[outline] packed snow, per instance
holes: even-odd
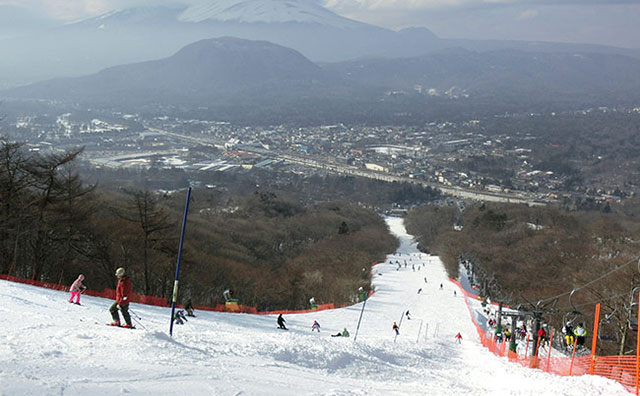
[[[285,23],[290,22],[307,23],[331,26],[341,28],[362,27],[362,23],[342,17],[321,6],[317,2],[309,0],[219,0],[214,2],[194,0],[184,12],[179,16],[179,20],[186,22],[200,22],[206,20],[231,21],[249,23]]]
[[[140,317],[135,330],[105,326],[111,319],[108,310],[112,300],[82,296],[82,307],[67,303],[70,294],[0,280],[2,325],[0,349],[0,396],[43,395],[85,396],[126,394],[139,395],[329,395],[334,396],[387,395],[581,395],[628,395],[621,385],[599,376],[559,377],[511,363],[492,354],[482,347],[461,293],[454,294],[455,287],[448,279],[439,259],[419,252],[412,237],[406,234],[402,219],[389,217],[386,222],[402,243],[397,252],[375,267],[373,281],[377,292],[366,302],[358,337],[354,339],[362,303],[340,309],[313,313],[284,315],[289,331],[276,329],[276,315],[256,315],[195,311],[197,317],[174,327],[173,337],[169,336],[169,308],[131,304],[131,310]],[[350,338],[330,337],[346,328],[351,334]],[[314,319],[321,323],[320,333],[310,331]],[[392,327],[394,321],[400,324],[400,335],[396,337]],[[463,337],[461,345],[454,338],[459,331]],[[401,319],[408,309],[412,319]]]

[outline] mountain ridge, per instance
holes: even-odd
[[[58,77],[75,77],[97,72],[107,67],[168,57],[186,45],[202,39],[230,36],[251,40],[265,40],[296,50],[314,62],[339,62],[356,59],[379,57],[391,58],[416,56],[451,47],[459,47],[481,51],[510,48],[541,52],[558,52],[585,51],[622,54],[640,58],[640,51],[603,46],[515,41],[446,39],[438,37],[426,28],[406,28],[398,32],[346,18],[307,0],[234,0],[221,3],[203,3],[127,8],[52,29],[40,34],[0,41],[0,52],[4,55],[0,65],[0,86],[13,86]]]

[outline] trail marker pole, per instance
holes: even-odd
[[[173,321],[177,299],[179,279],[179,274],[184,237],[186,227],[187,217],[189,207],[190,197],[192,189],[188,187],[186,201],[180,238],[179,247],[175,277],[172,299],[171,310],[170,327],[169,332],[172,337]]]
[[[354,342],[356,342],[356,341],[358,334],[364,310],[365,310],[366,303],[368,299],[368,292],[366,297],[365,297],[359,318],[356,331],[354,338]]]

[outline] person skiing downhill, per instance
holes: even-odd
[[[392,327],[396,334],[397,335],[399,335],[399,327],[396,322],[394,322],[393,327]]]
[[[279,314],[278,319],[277,317],[278,328],[286,330],[288,330],[285,325],[286,322],[282,315],[283,314]]]
[[[319,324],[315,319],[311,329],[312,331],[317,330],[319,333],[320,331],[320,326]]]
[[[109,325],[114,326],[120,326],[121,324],[118,312],[120,310],[124,319],[126,324],[121,327],[126,328],[133,328],[128,309],[130,300],[129,299],[129,295],[131,292],[131,282],[129,277],[125,275],[125,269],[121,267],[117,269],[115,274],[118,279],[118,283],[116,289],[116,300],[110,308],[110,312],[114,321]]]
[[[72,303],[75,296],[75,300],[76,298],[75,304],[80,305],[80,296],[81,292],[87,289],[86,286],[84,286],[82,282],[85,278],[84,275],[80,274],[76,280],[73,283],[70,288],[70,289],[71,296],[67,302]]]
[[[458,332],[455,337],[458,343],[461,343],[462,337],[460,332]]]

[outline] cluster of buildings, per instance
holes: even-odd
[[[204,172],[246,170],[257,168],[303,173],[334,172],[430,185],[450,192],[458,190],[549,202],[577,192],[563,190],[568,176],[537,168],[536,150],[541,144],[536,137],[528,134],[507,134],[487,130],[480,120],[432,123],[420,127],[328,125],[302,128],[285,126],[261,127],[238,126],[225,122],[158,117],[146,119],[141,116],[115,113],[108,117],[77,120],[70,114],[63,114],[43,122],[39,117],[21,117],[3,133],[14,140],[24,141],[32,151],[61,150],[81,146],[86,147],[82,157],[95,167],[139,167],[182,168],[186,170]],[[618,198],[612,191],[600,190],[598,195],[607,199]]]

